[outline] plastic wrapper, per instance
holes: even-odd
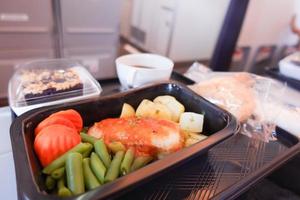
[[[13,76],[10,78],[8,91],[9,95],[9,104],[14,113],[18,116],[30,110],[40,107],[83,100],[99,96],[102,90],[100,85],[85,68],[81,64],[74,60],[66,59],[51,59],[47,60],[37,60],[19,65]]]
[[[300,119],[300,94],[296,91],[290,88],[285,84],[269,78],[263,77],[248,73],[243,72],[239,73],[223,72],[213,72],[209,70],[203,70],[204,66],[197,63],[194,63],[186,73],[185,75],[198,83],[190,86],[191,89],[211,102],[232,113],[241,123],[241,133],[253,138],[265,141],[275,140],[275,127],[277,125],[295,135],[300,137],[300,127],[299,123]]]

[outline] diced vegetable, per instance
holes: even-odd
[[[72,195],[71,191],[66,187],[65,188],[65,184],[64,177],[62,177],[62,178],[58,180],[57,184],[58,192],[58,196],[63,197],[68,197]]]
[[[57,124],[63,125],[76,130],[76,128],[73,123],[69,120],[65,118],[63,118],[59,116],[51,116],[53,117],[49,117],[45,119],[41,122],[38,125],[35,129],[35,136],[39,135],[38,134],[42,129],[52,125]]]
[[[51,176],[52,178],[57,180],[64,176],[65,172],[65,167],[60,167],[62,168],[59,168],[55,170],[51,173]]]
[[[130,169],[134,159],[134,150],[133,148],[129,148],[126,152],[123,160],[121,164],[120,170],[122,175],[125,175],[129,173],[130,171]]]
[[[88,150],[91,146],[91,144],[87,143],[80,143],[74,147],[67,152],[62,155],[56,159],[47,166],[44,168],[42,172],[45,174],[50,174],[55,170],[64,166],[65,164],[66,158],[68,154],[75,152],[82,153]]]
[[[186,132],[187,136],[186,135],[185,146],[187,146],[185,147],[190,146],[194,144],[207,138],[208,137],[202,134],[189,132]]]
[[[188,147],[198,142],[198,141],[191,138],[187,138],[185,141],[185,147]]]
[[[119,175],[120,169],[119,171],[120,167],[120,166],[124,156],[124,151],[118,151],[115,155],[113,159],[105,177],[105,183],[110,182],[116,179]]]
[[[98,155],[104,164],[107,169],[110,166],[111,162],[110,154],[109,154],[106,146],[103,140],[101,139],[94,143],[94,145],[95,151]]]
[[[104,182],[104,180],[106,172],[106,168],[104,164],[101,160],[96,153],[92,152],[91,157],[90,163],[91,167],[92,170],[95,175],[100,182],[101,183],[103,184]]]
[[[93,146],[91,144],[86,151],[82,153],[83,158],[91,157],[90,156],[90,155],[93,150]]]
[[[144,116],[148,116],[152,114],[152,110],[154,103],[151,101],[147,99],[144,99],[139,105],[136,110],[136,116],[142,117]]]
[[[161,152],[157,154],[157,158],[160,159],[162,159],[166,156],[170,154],[166,153],[163,153]]]
[[[149,156],[139,156],[135,158],[131,167],[131,171],[134,171],[144,166],[149,163],[149,162],[153,160],[153,157]]]
[[[92,144],[93,145],[97,140],[98,139],[94,137],[82,132],[80,132],[80,134],[82,142],[87,142]]]
[[[126,151],[126,149],[124,145],[120,142],[112,142],[107,145],[108,147],[111,151],[111,152],[115,153],[119,151]]]
[[[85,190],[84,180],[83,173],[82,160],[82,156],[80,153],[74,152],[69,154],[68,153],[66,160],[66,167],[67,183],[68,187],[72,193],[73,194],[75,195],[83,193]]]
[[[54,180],[51,176],[47,176],[46,179],[45,183],[47,190],[53,190],[55,187],[56,183],[55,178]]]
[[[153,101],[155,103],[159,103],[164,105],[167,106],[170,111],[171,111],[172,115],[171,119],[175,122],[179,122],[180,116],[185,110],[185,107],[178,101],[172,96],[166,95],[162,96],[160,96],[156,97]]]
[[[120,117],[122,118],[125,117],[131,117],[135,116],[135,111],[134,109],[130,104],[124,103],[122,109]]]
[[[34,143],[34,149],[40,161],[43,166],[46,166],[61,155],[63,154],[73,147],[80,143],[81,139],[79,135],[76,131],[75,129],[67,127],[63,125],[51,125],[42,129],[40,132],[36,137]]]
[[[50,116],[50,117],[54,116],[58,116],[69,120],[73,123],[76,128],[76,129],[78,132],[78,133],[82,130],[83,126],[83,121],[81,115],[76,111],[72,109],[67,109],[69,110],[65,110],[57,112],[51,115]]]
[[[158,103],[156,104],[149,100],[145,99],[140,103],[136,111],[136,116],[141,117],[149,117],[161,119],[171,120],[172,118],[172,113],[168,108],[168,107],[162,104]]]
[[[204,117],[202,114],[199,114],[191,112],[185,112],[181,114],[179,124],[180,124],[180,128],[185,131],[192,132],[202,132],[203,127],[203,123]]]
[[[83,161],[83,172],[85,185],[88,190],[94,189],[95,188],[101,185],[100,184],[99,182],[93,173],[90,167],[90,158],[84,158]]]
[[[198,141],[201,141],[207,138],[207,136],[199,133],[195,133],[189,132],[191,133],[187,133],[189,134],[189,138],[191,138]]]
[[[172,120],[172,113],[167,106],[166,106],[162,104],[160,104],[154,103],[154,109],[153,107],[154,112],[151,117],[159,119]]]

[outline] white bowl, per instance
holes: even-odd
[[[149,54],[144,53],[140,54],[131,54],[120,57],[116,59],[116,66],[118,78],[121,83],[123,87],[127,88],[136,87],[143,85],[160,81],[168,80],[172,72],[174,65],[173,61],[163,56],[158,55],[154,54]]]

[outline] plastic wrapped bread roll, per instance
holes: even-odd
[[[239,75],[228,77],[221,77],[213,78],[209,80],[203,81],[197,84],[190,86],[191,89],[211,102],[217,105],[230,112],[240,121],[244,121],[248,119],[254,111],[256,103],[255,102],[255,95],[252,86],[254,82],[250,76],[246,74]]]

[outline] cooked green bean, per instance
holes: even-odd
[[[84,180],[86,188],[89,190],[93,189],[101,185],[100,184],[99,182],[93,173],[90,167],[90,158],[84,158],[83,161],[83,168]]]
[[[108,144],[108,148],[114,153],[118,152],[119,151],[126,151],[126,149],[124,145],[120,142],[112,142]]]
[[[88,150],[91,146],[91,144],[87,143],[80,143],[74,147],[56,159],[47,166],[44,168],[42,172],[45,174],[49,174],[49,175],[55,170],[64,166],[65,164],[66,158],[68,155],[69,154],[73,152],[83,153]]]
[[[121,164],[120,170],[122,175],[128,174],[130,171],[130,169],[134,159],[134,150],[133,148],[129,148],[126,152],[123,160]]]
[[[90,163],[92,171],[100,182],[102,185],[104,182],[105,175],[106,171],[106,167],[105,166],[101,160],[96,153],[92,152],[91,155]]]
[[[124,151],[118,151],[115,155],[113,159],[109,168],[105,177],[105,183],[108,182],[110,182],[116,179],[119,175],[120,170],[120,166],[124,156]]]
[[[98,140],[96,138],[87,134],[83,132],[80,133],[81,139],[83,142],[87,142],[91,144],[93,144]]]
[[[101,139],[97,141],[94,144],[95,151],[98,155],[104,164],[107,169],[110,166],[111,162],[110,154],[109,154],[105,144],[103,140]]]
[[[54,180],[51,176],[47,176],[46,179],[45,184],[47,189],[50,190],[54,189],[56,184],[55,178]]]
[[[65,182],[64,184],[65,180],[64,182],[64,177],[63,177],[59,179],[57,183],[58,192],[58,196],[63,197],[68,197],[72,195],[71,191],[66,187],[65,186]]]
[[[115,154],[119,151],[124,151],[125,153],[126,149],[126,148],[121,142],[115,141],[116,142],[112,142],[107,145],[109,150],[113,153]]]
[[[66,167],[63,167],[59,168],[55,170],[51,173],[51,176],[52,178],[57,180],[64,176],[65,168]]]
[[[83,158],[90,157],[90,155],[93,150],[93,146],[91,144],[88,149],[84,152],[82,153],[83,157]]]
[[[133,163],[131,167],[131,171],[134,171],[144,166],[150,162],[150,160],[151,162],[153,158],[150,156],[140,156],[135,158]]]
[[[66,158],[66,163],[65,168],[66,166],[67,183],[68,187],[74,195],[80,194],[84,192],[85,191],[84,182],[83,172],[82,165],[82,155],[79,153],[75,152],[73,153],[69,153]]]

